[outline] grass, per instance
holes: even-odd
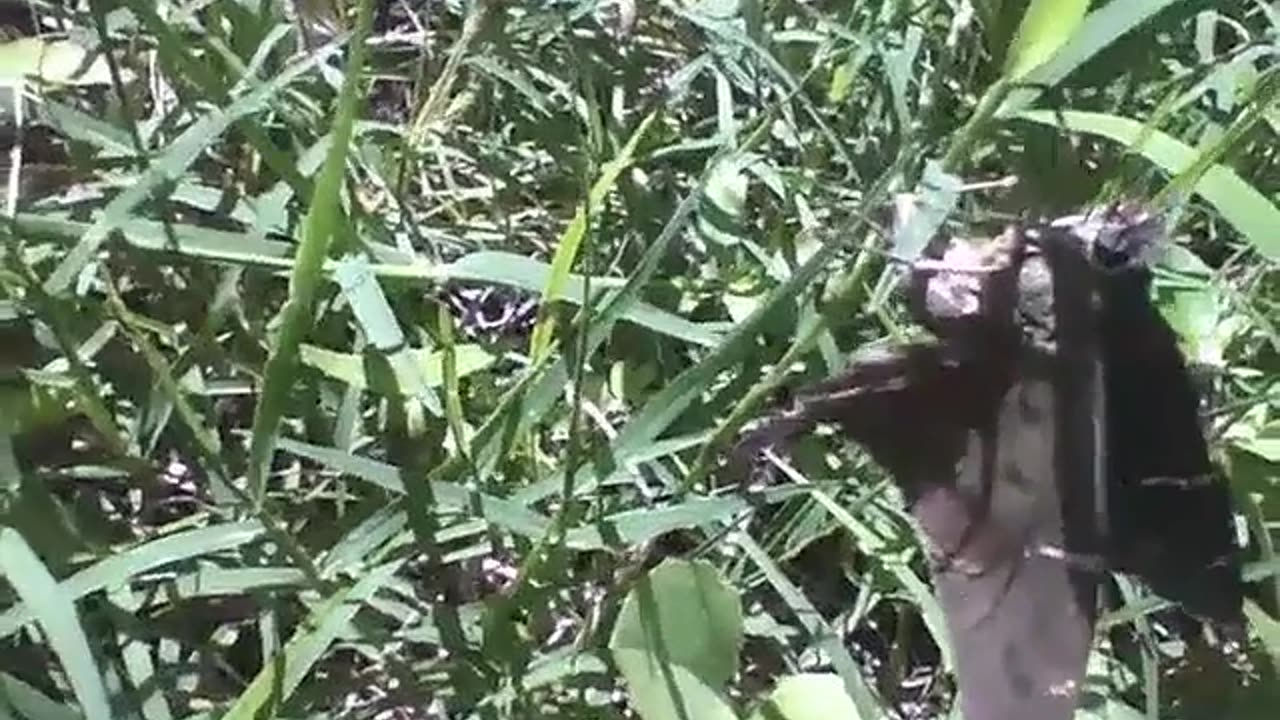
[[[900,0],[866,3],[728,1],[210,2],[15,2],[2,5],[4,38],[46,36],[2,48],[9,196],[0,279],[0,718],[416,717],[493,718],[679,717],[662,692],[673,676],[703,717],[804,717],[797,699],[829,696],[862,717],[939,717],[953,706],[949,651],[912,530],[891,482],[861,454],[826,433],[801,439],[776,484],[743,494],[723,478],[724,449],[794,384],[832,374],[856,348],[914,333],[895,288],[895,257],[911,257],[934,232],[993,233],[1012,216],[1060,214],[1117,195],[1153,200],[1175,212],[1174,249],[1158,265],[1157,300],[1204,383],[1208,436],[1238,500],[1254,586],[1242,667],[1223,668],[1165,632],[1164,608],[1141,589],[1103,620],[1082,717],[1269,717],[1280,695],[1276,531],[1280,516],[1279,304],[1280,216],[1280,16],[1267,2]],[[688,612],[674,597],[692,587],[716,599],[706,621],[663,641],[676,675],[647,677],[642,613]],[[481,314],[459,312],[445,295],[496,286]],[[684,643],[706,629],[721,651],[707,662]],[[893,222],[893,202],[906,191],[919,201],[909,223]],[[502,315],[532,299],[528,321]],[[83,64],[60,59],[70,46],[87,51]]]

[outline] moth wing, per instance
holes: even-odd
[[[1104,299],[1104,322],[1110,487],[1113,522],[1112,539],[1120,568],[1142,577],[1158,593],[1175,601],[1194,614],[1220,622],[1240,623],[1243,591],[1238,548],[1234,537],[1230,488],[1214,469],[1198,415],[1198,399],[1173,330],[1152,304],[1141,274],[1113,278]]]
[[[998,398],[1007,376],[997,364],[980,362],[959,353],[950,346],[934,342],[919,342],[892,348],[879,348],[859,355],[844,373],[800,391],[797,405],[809,421],[837,423],[845,435],[865,449],[875,461],[890,472],[910,500],[920,488],[937,481],[939,474],[952,474],[965,449],[966,430],[982,422]]]
[[[846,436],[858,443],[910,493],[914,478],[934,474],[941,468],[953,468],[963,451],[962,421],[957,418],[971,402],[963,395],[970,390],[977,367],[952,356],[943,346],[932,341],[893,347],[873,348],[859,354],[841,374],[800,389],[791,409],[774,414],[738,442],[730,461],[733,476],[743,477],[747,463],[764,448],[780,444],[820,423],[838,424]]]
[[[951,345],[924,342],[860,354],[844,373],[801,390],[792,409],[779,415],[743,442],[753,449],[803,431],[820,422],[835,423],[895,477],[936,559],[935,586],[955,653],[962,706],[970,720],[1065,719],[1072,716],[1092,637],[1097,574],[1073,565],[1060,484],[1073,470],[1054,449],[1063,440],[1060,428],[1062,395],[1051,378],[1015,381],[1012,354],[988,353],[980,358],[967,357]],[[1087,462],[1087,454],[1076,453],[1076,462]]]
[[[954,484],[938,483],[919,495],[911,509],[940,559],[933,579],[954,650],[962,709],[970,720],[1067,719],[1074,713],[1092,639],[1098,576],[1089,555],[1074,552],[1062,512],[1061,459],[1053,450],[1059,438],[1055,408],[1058,399],[1049,381],[1024,380],[1013,385],[1001,399],[994,426],[973,432]]]
[[[1080,489],[1063,486],[1091,456],[1065,444],[1061,447],[1073,457],[1069,461],[1054,449],[1065,442],[1060,423],[1081,421],[1071,413],[1089,411],[1083,397],[1064,397],[1052,378],[1014,380],[1008,357],[996,353],[972,360],[941,344],[918,344],[863,357],[842,375],[803,391],[799,405],[808,421],[838,422],[845,433],[895,476],[935,558],[934,582],[955,654],[962,705],[968,718],[977,720],[1066,719],[1073,714],[1092,638],[1097,575],[1066,523],[1090,522],[1091,515],[1064,511],[1064,496]],[[1069,507],[1090,507],[1086,498],[1066,498]]]

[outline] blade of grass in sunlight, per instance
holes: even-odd
[[[1023,16],[1017,32],[1008,51],[1004,72],[1007,77],[1019,78],[1046,61],[1066,42],[1080,25],[1089,6],[1089,0],[1031,0]]]
[[[1273,260],[1280,259],[1280,236],[1275,229],[1280,226],[1280,210],[1268,198],[1230,168],[1220,165],[1214,165],[1204,170],[1192,190],[1214,206],[1261,254]],[[1146,141],[1134,150],[1170,174],[1179,174],[1192,168],[1201,156],[1200,152],[1166,133],[1154,130],[1147,131],[1142,122],[1108,114],[1077,111],[1029,111],[1017,115],[1021,119],[1057,127],[1060,123],[1068,130],[1098,135],[1129,145],[1146,133]]]
[[[250,498],[260,507],[265,499],[267,477],[281,420],[285,414],[289,391],[293,384],[299,346],[311,328],[313,307],[322,278],[322,272],[333,236],[346,225],[340,197],[348,145],[357,111],[362,99],[360,91],[365,53],[365,42],[371,26],[371,0],[360,2],[355,34],[352,38],[344,82],[338,99],[328,153],[319,175],[303,227],[290,280],[289,296],[281,313],[281,324],[275,345],[265,366],[262,391],[253,418],[248,474]]]
[[[551,300],[558,297],[567,290],[571,270],[578,256],[578,252],[587,229],[587,213],[598,211],[620,176],[634,161],[635,152],[658,116],[655,112],[644,118],[615,158],[604,164],[587,197],[587,207],[580,206],[566,229],[558,240],[549,275],[542,293],[543,300],[530,342],[530,355],[536,361],[544,357],[549,350],[555,327],[555,318],[550,312]]]
[[[52,295],[61,294],[93,257],[112,232],[128,221],[136,208],[167,183],[179,180],[194,161],[238,119],[261,110],[271,98],[328,59],[328,52],[317,52],[281,73],[256,89],[235,100],[227,107],[213,111],[195,123],[164,149],[143,176],[111,200],[97,219],[85,232],[44,283],[45,291]]]

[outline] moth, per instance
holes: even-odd
[[[1097,614],[1099,588],[1108,570],[1131,573],[1196,616],[1235,627],[1241,622],[1243,588],[1228,486],[1215,472],[1199,422],[1197,398],[1173,331],[1151,302],[1148,260],[1164,236],[1163,220],[1135,205],[1119,204],[1038,224],[1013,225],[989,244],[938,238],[908,273],[908,304],[913,316],[934,338],[858,353],[844,373],[799,390],[789,406],[740,439],[732,460],[738,467],[820,423],[833,423],[893,476],[923,534],[955,656],[961,706],[967,720],[1070,719],[1076,709]]]

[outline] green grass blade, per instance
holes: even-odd
[[[1109,2],[1090,13],[1067,42],[1058,48],[1051,58],[1020,78],[1021,87],[1011,92],[1003,100],[995,114],[998,118],[1007,118],[1033,103],[1046,88],[1052,88],[1099,53],[1158,14],[1183,0],[1123,0],[1118,2]]]
[[[260,537],[264,531],[259,522],[244,522],[219,525],[177,533],[144,543],[128,550],[119,551],[70,576],[60,584],[58,593],[74,600],[112,585],[125,583],[135,575],[157,567],[238,547]],[[8,637],[36,617],[35,609],[28,603],[21,603],[0,614],[0,639]]]
[[[83,716],[72,708],[54,701],[38,689],[8,673],[0,673],[0,718],[8,707],[19,713],[17,717],[29,720],[84,720]]]
[[[223,716],[221,720],[255,720],[262,717],[278,717],[282,706],[360,609],[404,564],[402,559],[372,569],[355,584],[334,594],[321,604],[309,620],[303,623],[279,654],[268,660],[249,686]]]
[[[174,254],[191,259],[284,271],[293,270],[293,244],[259,238],[250,233],[240,233],[177,223],[168,224],[132,217],[120,226],[124,242],[131,247],[168,256]],[[453,280],[465,280],[508,285],[533,292],[540,292],[546,287],[550,274],[550,265],[532,258],[500,251],[481,251],[468,254],[449,264],[441,265],[426,263],[391,249],[379,248],[383,261],[369,264],[372,271],[380,279],[432,284]],[[722,336],[719,323],[696,323],[643,301],[633,301],[621,310],[621,318],[652,331],[704,347],[716,347]],[[15,218],[15,226],[24,233],[46,236],[60,242],[79,238],[92,224],[73,220],[65,213],[22,213]],[[556,299],[579,305],[583,303],[583,276],[571,273]],[[592,278],[593,288],[620,288],[625,281],[615,278]],[[336,276],[339,261],[327,259],[324,264],[325,276]]]
[[[75,246],[60,263],[44,284],[45,291],[54,296],[63,292],[79,272],[87,265],[110,234],[128,220],[133,211],[166,183],[178,181],[199,156],[238,119],[263,109],[274,96],[327,59],[328,52],[317,52],[284,71],[269,82],[239,98],[226,107],[215,110],[188,128],[164,150],[143,176],[109,202],[103,212],[79,239]]]
[[[881,717],[882,713],[878,710],[882,705],[862,676],[858,666],[835,632],[799,588],[795,586],[782,570],[754,540],[744,535],[739,538],[738,543],[744,553],[765,575],[768,581],[791,610],[799,624],[804,627],[815,644],[821,647],[829,656],[834,669],[844,682],[844,686],[862,717]]]
[[[366,40],[371,26],[370,0],[360,3],[356,31],[353,37],[343,85],[340,92],[327,156],[321,170],[303,227],[290,282],[289,296],[282,311],[282,322],[275,346],[266,363],[262,391],[253,417],[248,474],[250,497],[259,508],[265,499],[267,474],[296,369],[299,346],[311,327],[313,307],[332,237],[345,224],[339,194],[344,176],[346,156],[356,114],[362,98],[358,89],[362,82]]]
[[[543,291],[543,303],[539,310],[539,316],[530,341],[530,354],[535,362],[544,357],[549,350],[555,326],[555,318],[549,313],[550,301],[564,292],[587,229],[588,213],[595,213],[602,204],[622,173],[633,163],[636,151],[657,118],[657,113],[652,113],[644,118],[615,158],[606,163],[590,189],[585,206],[578,207],[573,218],[558,241],[546,286]]]
[[[1245,237],[1259,253],[1273,261],[1280,260],[1280,235],[1275,230],[1280,227],[1280,209],[1261,192],[1226,166],[1216,165],[1207,169],[1192,190],[1216,208],[1223,218]],[[1103,136],[1129,146],[1145,135],[1146,141],[1134,150],[1170,174],[1176,175],[1192,167],[1197,161],[1199,154],[1194,148],[1163,132],[1146,129],[1143,123],[1126,118],[1108,114],[1076,111],[1029,111],[1018,114],[1017,118],[1057,127],[1060,123],[1067,130]]]
[[[33,611],[34,618],[42,628],[53,651],[59,658],[86,720],[109,720],[113,717],[106,689],[82,627],[72,598],[61,592],[55,579],[19,533],[11,528],[0,528],[0,574],[4,575],[17,594]]]
[[[1080,25],[1088,8],[1089,0],[1031,0],[1024,14],[1020,25],[1006,57],[1005,76],[1012,78],[1019,78],[1051,57],[1069,38]]]

